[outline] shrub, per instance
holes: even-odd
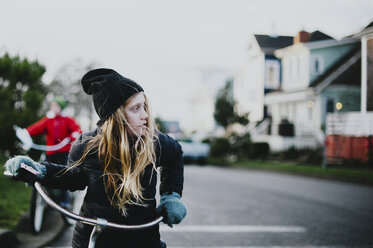
[[[251,148],[251,150],[250,157],[256,159],[260,158],[261,159],[267,159],[267,158],[269,155],[270,150],[269,148],[269,144],[265,142],[255,142],[257,143],[252,143]]]
[[[349,167],[362,167],[364,164],[362,160],[357,158],[351,158],[349,159],[344,159],[342,165],[342,166]]]
[[[297,149],[293,146],[292,145],[289,149],[283,152],[283,159],[295,159],[299,157],[299,150]]]
[[[224,138],[215,138],[211,140],[210,147],[210,156],[215,157],[223,157],[229,154],[231,150],[231,147],[229,142],[228,139]]]
[[[312,149],[313,148],[308,148],[298,149],[293,146],[287,150],[281,153],[281,159],[288,160],[292,160],[297,161],[303,163],[315,164],[319,164],[322,163],[323,157],[323,149],[320,147]]]
[[[312,164],[321,164],[323,160],[323,150],[320,146],[319,148],[313,149],[308,149],[304,150],[304,151],[306,158],[306,162]]]
[[[251,134],[247,133],[241,136],[234,134],[230,137],[231,149],[233,154],[234,153],[237,157],[242,158],[248,158],[250,157],[251,149],[251,142],[250,135]]]

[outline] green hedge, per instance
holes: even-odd
[[[232,155],[238,159],[267,159],[270,151],[268,143],[262,142],[252,142],[249,134],[240,135],[234,134],[227,138],[222,137],[210,139],[210,156],[217,158],[223,158],[227,156]]]

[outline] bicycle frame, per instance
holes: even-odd
[[[163,220],[163,217],[161,216],[150,222],[142,224],[136,225],[126,225],[115,223],[109,222],[105,219],[101,218],[96,218],[98,219],[83,217],[65,209],[60,206],[49,197],[42,187],[40,183],[36,181],[34,185],[35,188],[42,197],[47,203],[49,205],[67,217],[85,224],[93,225],[94,227],[91,233],[88,248],[94,248],[96,243],[97,238],[103,229],[107,228],[121,230],[137,230],[149,228],[159,223]],[[13,177],[14,175],[9,172],[10,171],[5,171],[4,174],[6,176]]]

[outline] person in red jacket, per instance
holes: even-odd
[[[66,107],[67,103],[64,99],[60,97],[56,97],[53,101],[50,106],[50,110],[47,115],[37,122],[26,128],[31,137],[45,134],[46,138],[46,145],[49,146],[57,145],[67,138],[68,143],[60,149],[56,150],[47,150],[46,155],[46,160],[53,163],[63,164],[67,164],[68,154],[71,148],[71,142],[75,140],[81,133],[81,129],[74,119],[70,117],[64,116],[61,114],[62,110]]]
[[[56,97],[51,103],[50,107],[50,111],[40,120],[30,126],[26,128],[27,131],[31,137],[35,136],[44,135],[46,136],[46,145],[49,147],[59,144],[63,141],[67,143],[63,147],[56,150],[46,150],[46,161],[57,164],[67,165],[68,159],[68,155],[71,148],[71,144],[82,132],[80,127],[77,123],[73,118],[62,115],[62,110],[66,107],[67,103],[64,99],[60,97]],[[60,201],[60,205],[67,208],[69,205],[69,193],[65,191],[60,193],[57,200]]]

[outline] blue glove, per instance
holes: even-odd
[[[42,179],[46,174],[46,167],[34,161],[30,158],[25,156],[15,156],[7,161],[5,164],[5,168],[14,175],[16,179],[24,181],[30,184],[32,184],[36,181]]]
[[[181,222],[187,214],[187,210],[185,206],[181,201],[180,198],[181,198],[179,194],[175,192],[170,192],[172,193],[166,193],[161,195],[160,203],[156,210],[159,215],[160,213],[163,217],[163,222],[167,224],[168,226],[173,227],[173,224],[177,224]]]

